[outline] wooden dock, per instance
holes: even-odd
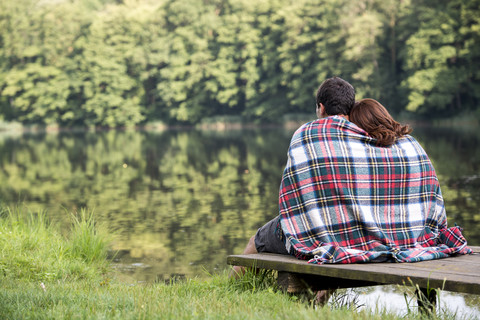
[[[421,288],[439,288],[447,291],[472,294],[480,294],[480,247],[471,247],[474,253],[469,255],[462,255],[448,258],[412,263],[374,263],[352,264],[327,264],[319,265],[296,259],[295,257],[276,254],[268,254],[232,255],[227,257],[227,264],[248,267],[275,270],[279,271],[279,285],[289,292],[295,292],[306,286],[315,290],[346,288],[363,286],[395,284],[404,285],[417,285]]]

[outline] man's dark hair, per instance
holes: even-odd
[[[327,115],[349,115],[350,111],[355,103],[355,91],[352,85],[346,81],[338,77],[331,77],[333,78],[326,79],[318,88],[316,96],[316,104],[318,108],[321,102],[324,105]]]

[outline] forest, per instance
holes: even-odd
[[[339,76],[354,84],[358,98],[371,97],[379,100],[395,115],[409,115],[421,119],[463,117],[480,120],[480,0],[194,0],[2,0],[0,4],[0,121],[68,127],[75,126],[99,126],[110,127],[133,126],[155,123],[192,125],[217,117],[237,117],[249,122],[266,123],[278,122],[288,115],[315,112],[314,92],[326,77]]]

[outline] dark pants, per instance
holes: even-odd
[[[273,219],[260,228],[258,230],[255,236],[255,247],[259,253],[263,252],[276,253],[288,255],[289,254],[286,249],[285,244],[279,236],[276,230],[277,225],[279,217],[278,216]]]

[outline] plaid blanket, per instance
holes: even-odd
[[[284,239],[288,252],[302,259],[310,259],[310,263],[346,263],[390,261],[411,262],[448,257],[453,254],[467,254],[472,252],[458,227],[447,228],[446,214],[438,180],[431,162],[423,149],[415,139],[408,135],[399,139],[391,147],[378,147],[365,131],[340,116],[333,116],[308,123],[299,128],[293,136],[288,153],[288,160],[281,183],[279,202],[280,213],[278,229]]]

